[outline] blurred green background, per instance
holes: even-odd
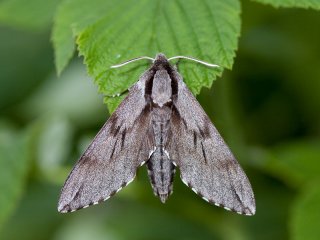
[[[290,9],[278,9],[247,1],[242,1],[242,30],[235,64],[232,71],[226,71],[213,85],[212,89],[203,89],[198,99],[229,145],[247,174],[255,192],[257,212],[253,217],[242,216],[208,204],[182,184],[177,173],[174,185],[174,193],[164,206],[153,194],[147,176],[145,167],[141,168],[135,181],[107,202],[70,214],[58,214],[57,207],[59,192],[70,169],[108,117],[108,112],[92,81],[87,75],[81,59],[75,57],[59,78],[55,74],[52,46],[50,42],[50,26],[45,30],[14,28],[0,24],[0,239],[138,239],[320,239],[320,137],[320,13],[312,10]]]

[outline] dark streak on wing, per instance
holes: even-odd
[[[201,147],[204,160],[207,165],[208,163],[208,162],[205,151],[203,144],[203,142],[201,142]]]
[[[198,146],[197,145],[197,134],[194,130],[193,133],[193,137],[194,147]]]
[[[205,139],[209,138],[211,137],[209,128],[209,124],[211,124],[210,120],[208,118],[206,119],[205,117],[206,121],[204,121],[204,125],[203,127],[198,125],[197,123],[198,131],[199,131],[202,138]]]
[[[114,135],[113,136],[113,137],[117,136],[117,135],[119,131],[121,126],[120,125],[122,124],[116,125],[118,119],[116,115],[112,115],[112,116],[109,121],[112,123],[110,127],[110,134]]]
[[[121,137],[121,149],[122,151],[125,142],[126,132],[126,130],[123,130]]]
[[[116,145],[118,141],[117,139],[114,143],[113,148],[112,146],[112,151],[110,155],[110,160],[114,159],[113,158],[113,156],[116,146]]]

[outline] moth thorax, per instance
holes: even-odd
[[[169,75],[166,70],[158,70],[155,74],[154,76],[152,89],[152,93],[151,95],[153,102],[161,107],[165,104],[171,101],[172,94],[171,79]]]

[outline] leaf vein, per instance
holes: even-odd
[[[192,20],[191,22],[189,16],[186,12],[179,0],[176,1],[178,7],[180,8],[182,14],[184,15],[189,27],[190,27],[190,29],[193,35],[193,37],[195,40],[196,47],[198,50],[200,56],[198,57],[202,57],[204,56],[199,42],[199,39],[193,25],[192,24]]]
[[[216,23],[216,19],[213,12],[212,13],[211,8],[208,4],[206,0],[202,0],[201,2],[202,2],[208,11],[213,23],[214,27],[213,29],[215,30],[217,38],[218,41],[224,56],[225,61],[226,59],[227,65],[229,65],[231,64],[228,59],[227,56],[227,52],[224,45],[222,40],[221,37],[221,33],[217,24]]]

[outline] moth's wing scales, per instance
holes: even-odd
[[[234,211],[240,214],[251,215],[255,214],[255,201],[252,189],[248,179],[241,167],[220,135],[196,99],[192,94],[183,81],[181,77],[176,71],[174,75],[178,82],[178,94],[173,100],[173,109],[171,127],[171,142],[168,149],[172,159],[180,169],[182,181],[205,200],[218,206],[224,207],[225,209]]]
[[[58,205],[58,211],[63,212],[70,212],[106,200],[132,181],[135,176],[137,168],[143,164],[148,158],[149,151],[153,149],[151,137],[147,138],[150,119],[150,109],[144,97],[146,81],[151,77],[152,72],[146,72],[130,90],[128,95],[123,101],[98,133],[90,145],[81,157],[69,175],[62,189],[60,199]]]

